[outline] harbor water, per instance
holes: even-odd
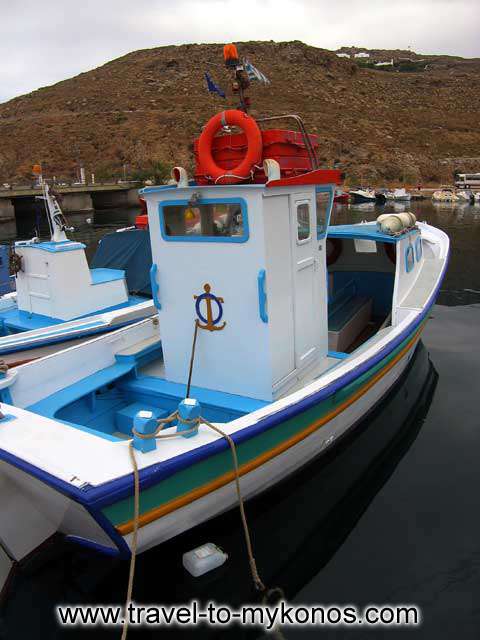
[[[131,637],[253,638],[268,637],[295,639],[305,636],[338,640],[394,637],[468,640],[480,638],[480,522],[478,493],[480,485],[480,427],[477,402],[480,391],[480,206],[444,204],[416,201],[408,205],[348,205],[335,207],[332,222],[341,223],[375,219],[381,213],[406,210],[449,233],[452,244],[449,270],[416,354],[398,385],[352,434],[330,452],[270,491],[248,503],[246,509],[257,565],[266,585],[281,588],[290,603],[364,607],[369,603],[417,605],[422,611],[422,625],[414,628],[362,627],[282,628],[269,635],[248,627],[210,628],[202,624],[194,628],[155,627],[130,630]],[[52,640],[66,635],[73,638],[120,638],[121,628],[73,628],[63,632],[56,623],[56,604],[124,604],[129,562],[101,556],[58,538],[31,560],[14,580],[0,619],[0,638]],[[238,510],[233,510],[138,557],[133,598],[137,603],[164,604],[214,601],[234,606],[259,601],[251,582]],[[87,254],[92,257],[97,241],[107,232],[133,223],[136,209],[69,217],[75,227],[74,238],[87,244]],[[230,556],[224,565],[195,579],[182,567],[182,554],[210,541],[221,547]],[[24,221],[22,229],[5,231],[0,242],[12,241],[16,233],[22,238],[34,236],[35,222]]]

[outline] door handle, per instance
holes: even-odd
[[[150,270],[150,281],[154,305],[159,311],[161,308],[161,304],[158,296],[159,290],[159,286],[157,281],[157,277],[158,267],[156,263],[153,263]]]
[[[263,323],[268,323],[268,315],[266,309],[267,297],[265,287],[266,272],[265,269],[261,269],[258,273],[257,281],[258,287],[259,314]]]

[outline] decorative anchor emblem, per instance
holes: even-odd
[[[195,321],[198,328],[210,331],[220,331],[224,329],[226,325],[225,321],[219,326],[217,326],[223,315],[223,310],[222,303],[224,303],[224,299],[222,297],[218,297],[211,293],[211,287],[207,282],[203,288],[205,293],[198,296],[194,295],[195,303],[195,308],[198,319]],[[212,301],[215,302],[218,307],[218,315],[213,319],[212,306]],[[205,301],[206,307],[207,317],[205,318],[202,313],[200,307],[202,301]],[[206,324],[201,324],[202,322]]]

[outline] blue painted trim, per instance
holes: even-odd
[[[413,269],[415,265],[415,260],[413,247],[412,245],[408,245],[405,250],[405,271],[408,273],[413,270]],[[409,258],[411,255],[411,264]]]
[[[90,269],[91,283],[93,286],[113,281],[123,280],[125,277],[125,272],[124,270],[105,268],[93,268],[95,269]]]
[[[78,250],[87,248],[85,244],[79,242],[75,242],[68,240],[67,241],[59,242],[23,243],[16,243],[16,246],[26,249],[30,248],[39,249],[51,253],[55,253]]]
[[[236,198],[210,198],[200,199],[195,203],[199,205],[218,204],[235,204],[240,205],[242,214],[243,228],[243,235],[227,237],[223,236],[201,236],[192,234],[183,236],[173,236],[167,235],[164,221],[163,208],[170,206],[186,206],[191,202],[187,199],[171,200],[159,202],[160,229],[162,237],[165,241],[174,242],[196,242],[219,243],[243,243],[249,240],[249,230],[247,210],[247,203],[242,197]]]
[[[121,557],[126,557],[130,556],[130,550],[127,544],[123,538],[108,519],[104,515],[101,511],[91,506],[86,498],[86,492],[87,488],[79,489],[33,465],[0,448],[0,459],[41,481],[84,507],[91,516],[110,538],[117,547]]]
[[[257,279],[258,285],[258,294],[259,310],[259,314],[261,319],[263,323],[268,323],[268,315],[266,309],[266,304],[267,298],[265,286],[266,274],[265,269],[261,269],[258,273]]]
[[[324,231],[320,231],[317,224],[317,240],[325,238],[327,234],[329,228],[331,216],[332,211],[334,202],[334,195],[335,189],[333,185],[324,185],[315,187],[315,193],[322,193],[329,192],[330,196],[329,202],[327,206],[327,214],[325,220],[325,227]]]
[[[326,387],[295,404],[268,416],[232,435],[233,439],[237,444],[245,441],[311,408],[352,382],[377,364],[386,357],[407,338],[414,333],[417,328],[429,314],[437,296],[448,265],[448,256],[438,284],[431,295],[423,312],[402,331],[398,336],[365,362],[346,373]],[[98,510],[133,494],[133,473],[95,487],[85,487],[81,490],[76,488],[0,448],[0,459],[41,480],[84,506],[120,548],[121,544],[129,555],[128,546],[109,521]],[[185,468],[199,461],[224,450],[229,446],[223,438],[172,459],[163,461],[161,465],[155,464],[140,471],[141,490],[146,489]]]
[[[166,184],[168,185],[160,185],[148,187],[143,188],[138,190],[139,195],[143,195],[147,194],[160,192],[168,190],[173,190],[177,189],[177,185],[175,184],[169,185],[171,184]]]
[[[348,357],[353,354],[350,354],[342,352],[334,351],[328,351],[327,356],[333,358],[340,359],[342,360],[348,358]]]
[[[114,557],[118,557],[122,555],[118,547],[117,548],[113,548],[102,545],[94,541],[70,534],[65,535],[65,539],[76,544],[93,550],[103,555]]]
[[[345,239],[368,239],[376,242],[389,243],[397,243],[406,238],[419,233],[418,229],[414,229],[398,236],[394,236],[380,232],[377,227],[376,223],[360,223],[358,224],[333,225],[328,228],[327,233],[327,237]]]
[[[150,270],[150,281],[153,301],[155,306],[159,311],[161,308],[161,304],[158,296],[159,290],[159,286],[157,281],[157,277],[158,267],[156,263],[152,263]]]
[[[420,262],[423,252],[422,239],[420,235],[416,240],[415,243],[415,248],[416,262]]]

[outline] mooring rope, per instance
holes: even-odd
[[[230,435],[218,427],[201,417],[188,420],[184,419],[180,420],[186,424],[194,424],[190,429],[179,432],[164,434],[159,433],[166,424],[171,424],[174,420],[179,419],[178,411],[175,411],[166,418],[157,420],[158,425],[156,430],[149,434],[142,434],[134,429],[132,431],[133,435],[142,439],[166,439],[183,436],[197,431],[199,425],[203,424],[217,433],[225,439],[229,445],[231,452],[234,470],[234,477],[237,497],[251,574],[255,588],[264,594],[263,600],[265,604],[270,595],[278,592],[282,597],[283,593],[279,587],[268,591],[260,576],[253,553],[253,548],[240,485],[240,472],[235,442]],[[131,553],[125,612],[131,602],[137,552],[140,503],[140,490],[139,471],[132,440],[129,441],[129,453],[133,468],[134,482],[134,516],[132,538],[130,547]],[[121,640],[126,640],[128,631],[128,619],[125,617]]]

